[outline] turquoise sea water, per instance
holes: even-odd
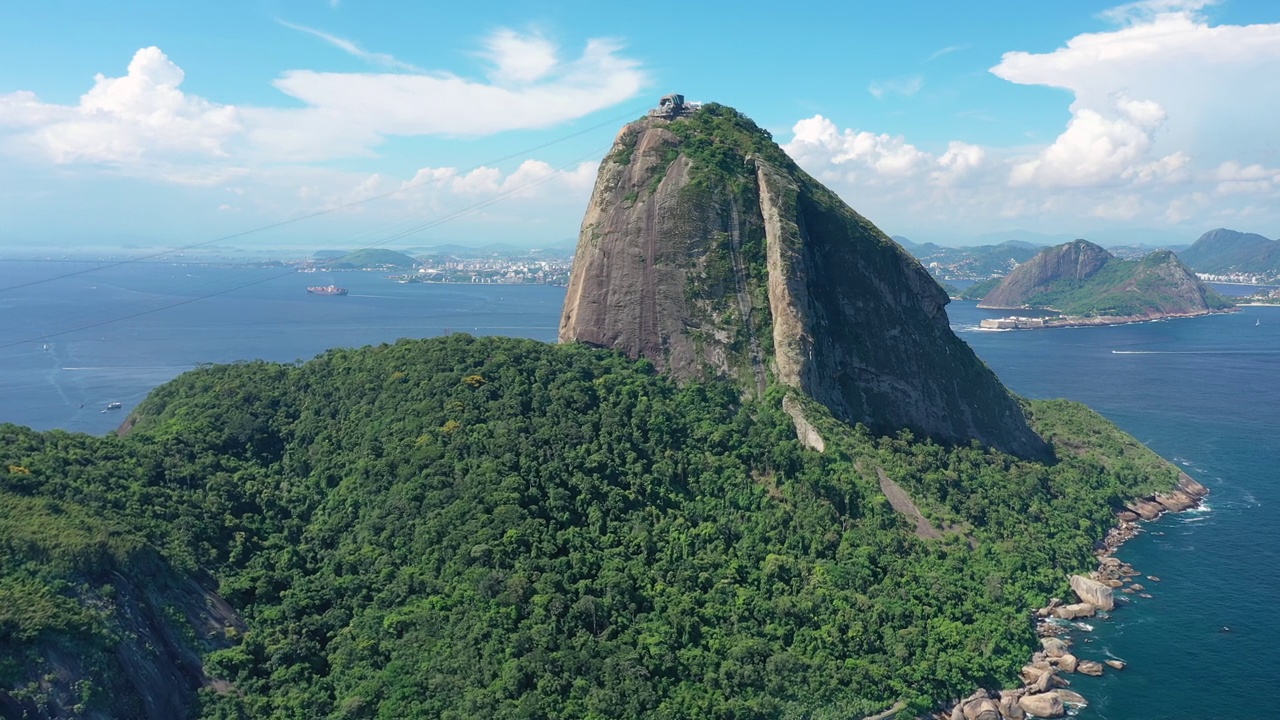
[[[1249,700],[1262,684],[1270,688],[1280,676],[1280,631],[1274,623],[1274,605],[1280,598],[1280,356],[1280,307],[1253,307],[1234,314],[1116,327],[997,332],[974,331],[979,318],[998,314],[976,309],[973,303],[954,303],[949,309],[953,325],[1013,390],[1034,397],[1068,397],[1089,404],[1165,457],[1176,461],[1211,490],[1206,511],[1164,517],[1122,548],[1117,555],[1160,582],[1145,581],[1151,600],[1128,596],[1109,621],[1094,622],[1095,631],[1077,637],[1077,655],[1088,658],[1119,657],[1130,666],[1097,679],[1073,675],[1072,682],[1092,703],[1078,717],[1114,720],[1174,720],[1202,718],[1267,718],[1277,714]]]
[[[1161,582],[1145,582],[1153,599],[1132,598],[1077,643],[1084,658],[1120,657],[1131,665],[1100,678],[1073,677],[1074,686],[1093,702],[1078,717],[1113,720],[1272,717],[1267,701],[1280,669],[1280,631],[1271,620],[1272,605],[1280,598],[1280,441],[1280,308],[1248,308],[1230,315],[1118,327],[991,332],[977,330],[980,318],[1000,315],[959,301],[948,307],[953,326],[1013,390],[1032,397],[1065,397],[1086,402],[1210,487],[1209,510],[1164,518],[1123,548],[1119,555]],[[554,339],[565,290],[541,286],[399,285],[373,273],[284,274],[279,269],[238,269],[201,266],[130,265],[16,290],[4,288],[82,268],[59,263],[0,263],[0,397],[0,422],[100,433],[111,430],[150,389],[198,363],[260,358],[281,361],[305,359],[334,346],[353,346],[460,331]],[[309,296],[304,287],[331,282],[348,287],[351,295],[331,298]],[[155,313],[150,310],[258,280],[262,283]],[[134,314],[138,316],[41,341],[32,338]],[[102,412],[112,400],[122,402],[123,410]]]

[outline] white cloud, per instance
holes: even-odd
[[[1280,85],[1273,79],[1280,75],[1280,23],[1245,25],[1212,25],[1200,11],[1211,4],[1202,0],[1150,0],[1114,8],[1105,17],[1121,25],[1118,29],[1078,35],[1056,50],[1046,53],[1008,52],[990,72],[1013,83],[1063,88],[1073,92],[1072,119],[1065,135],[1091,129],[1118,143],[1121,150],[1151,162],[1180,151],[1209,166],[1258,152],[1258,138],[1271,134],[1275,116],[1280,113]],[[1115,98],[1122,94],[1133,107],[1118,107]],[[1163,118],[1157,127],[1151,114],[1158,108]]]
[[[922,76],[914,76],[909,78],[872,82],[868,87],[868,92],[878,99],[890,94],[906,97],[914,96],[923,88],[924,80]]]
[[[237,108],[212,103],[179,90],[185,74],[156,46],[138,50],[123,77],[112,78],[97,74],[93,87],[74,105],[43,104],[34,93],[21,91],[0,96],[0,126],[8,125],[18,131],[8,144],[11,151],[37,154],[57,164],[84,163],[129,164],[161,156],[172,158],[227,158],[229,142],[244,130],[243,119]]]
[[[947,55],[958,52],[970,49],[971,46],[967,44],[961,45],[952,45],[941,48],[930,54],[921,64],[927,64]]]
[[[482,54],[493,66],[488,76],[498,85],[522,85],[538,80],[551,72],[558,65],[557,49],[552,43],[537,35],[522,36],[513,31],[504,29],[494,33],[485,41],[485,50]]]
[[[1121,220],[1131,220],[1137,217],[1143,210],[1143,200],[1136,194],[1129,193],[1116,196],[1105,201],[1094,207],[1091,213],[1094,217]]]
[[[1123,25],[1130,25],[1150,20],[1162,14],[1180,14],[1197,12],[1207,7],[1218,4],[1221,0],[1142,0],[1118,6],[1107,10],[1098,15],[1102,18]]]
[[[833,122],[821,115],[797,122],[793,128],[794,138],[783,147],[793,158],[809,167],[818,167],[818,171],[836,169],[848,179],[872,183],[911,176],[921,167],[933,162],[933,158],[899,137],[847,129],[840,131]]]
[[[1017,185],[1034,183],[1044,187],[1076,187],[1102,185],[1141,172],[1152,145],[1153,135],[1164,123],[1166,116],[1162,107],[1152,101],[1134,101],[1122,94],[1115,95],[1106,114],[1087,108],[1077,109],[1066,130],[1035,159],[1015,166],[1010,175],[1010,184]],[[1154,173],[1156,168],[1177,163],[1176,158],[1162,158],[1145,170],[1148,175]]]
[[[949,145],[947,151],[937,159],[938,169],[930,173],[930,181],[937,185],[950,186],[962,180],[973,171],[982,166],[986,156],[985,150],[979,146],[953,140]]]
[[[368,63],[388,68],[414,72],[423,72],[422,68],[403,62],[388,54],[366,51],[353,41],[343,38],[312,28],[287,22],[282,20],[276,21],[283,26],[314,36],[339,49]]]
[[[577,58],[561,59],[554,45],[542,38],[499,29],[485,41],[483,55],[490,67],[488,82],[445,72],[342,73],[295,70],[282,74],[273,85],[304,105],[300,109],[224,105],[182,92],[183,71],[155,46],[137,51],[124,77],[96,76],[94,86],[74,106],[43,102],[29,90],[0,95],[0,149],[35,160],[32,155],[57,163],[107,163],[132,174],[148,174],[162,179],[206,171],[212,176],[232,167],[253,167],[275,162],[308,162],[371,156],[380,141],[389,136],[449,135],[482,136],[510,130],[544,128],[618,104],[635,96],[649,81],[637,62],[621,55],[621,46],[611,40],[591,39]],[[413,67],[385,55],[365,52],[352,42],[294,25],[366,60],[407,70]]]
[[[1201,12],[1212,3],[1201,0],[1150,0],[1118,7],[1104,14],[1116,27],[1071,38],[1061,48],[1045,53],[1008,52],[990,72],[1012,83],[1062,88],[1072,92],[1069,121],[1050,142],[1026,146],[980,146],[956,140],[936,150],[915,145],[907,138],[840,126],[820,115],[797,122],[787,150],[805,168],[834,187],[885,228],[933,228],[945,236],[966,225],[979,233],[997,218],[1049,232],[1086,232],[1089,226],[1184,227],[1189,234],[1225,218],[1249,218],[1251,222],[1280,223],[1280,147],[1274,143],[1274,120],[1280,109],[1280,24],[1212,25]]]

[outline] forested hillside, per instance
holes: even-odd
[[[675,384],[642,361],[584,347],[456,336],[329,353],[302,365],[255,363],[200,368],[162,387],[137,409],[126,437],[95,438],[0,425],[0,711],[34,717],[389,718],[848,718],[876,712],[902,698],[911,713],[976,686],[1009,683],[1036,640],[1026,611],[1065,589],[1066,572],[1083,570],[1122,500],[1172,485],[1178,472],[1098,416],[1071,402],[1030,402],[1030,421],[1058,452],[1051,463],[1029,462],[972,445],[949,448],[903,435],[881,438],[832,420],[817,403],[803,402],[828,443],[825,454],[801,448],[777,386],[755,401],[715,381]],[[910,493],[939,538],[921,538],[878,489],[881,471]]]

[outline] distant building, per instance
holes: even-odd
[[[995,329],[999,330],[1010,329],[1022,329],[1041,328],[1046,327],[1047,323],[1045,318],[1037,318],[1019,317],[1015,316],[1013,317],[990,319],[984,319],[980,321],[980,327],[984,329]]]

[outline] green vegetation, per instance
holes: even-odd
[[[805,407],[828,441],[825,455],[802,449],[781,406],[781,389],[745,402],[728,384],[668,381],[648,363],[582,347],[457,336],[332,352],[299,366],[256,363],[203,367],[156,390],[139,408],[129,436],[98,438],[0,426],[0,538],[0,658],[11,699],[71,653],[97,652],[93,687],[109,688],[128,672],[105,649],[142,643],[111,593],[153,596],[209,571],[248,627],[201,646],[206,674],[231,681],[230,692],[203,691],[192,712],[209,718],[847,718],[870,714],[904,698],[910,714],[981,684],[1010,683],[1036,640],[1026,611],[1065,589],[1065,573],[1086,568],[1115,508],[1133,494],[1171,486],[1177,471],[1093,413],[1066,401],[1030,403],[1032,421],[1059,449],[1054,464],[1026,462],[974,446],[946,448],[903,434],[885,439],[836,422],[815,402]],[[878,491],[878,468],[900,482],[937,526],[961,528],[937,540],[919,540]],[[134,717],[122,694],[89,689],[83,705]],[[166,615],[174,627],[193,614],[177,606]]]
[[[397,251],[375,248],[357,250],[340,256],[326,262],[325,266],[336,269],[387,268],[412,268],[416,262],[413,257]]]
[[[1003,278],[992,278],[984,281],[977,282],[964,289],[960,294],[960,299],[977,301],[981,299],[1002,282]]]
[[[1234,273],[1252,274],[1272,278],[1280,276],[1280,241],[1272,240],[1258,234],[1246,233],[1225,229],[1217,229],[1205,233],[1190,247],[1178,253],[1181,260],[1198,272],[1221,274]]]
[[[1202,283],[1168,250],[1154,252],[1138,260],[1123,260],[1107,255],[1100,268],[1085,278],[1059,277],[1036,286],[1024,303],[1029,307],[1055,310],[1066,316],[1089,317],[1144,317],[1233,308],[1230,301]],[[1049,254],[1062,246],[1044,251]]]

